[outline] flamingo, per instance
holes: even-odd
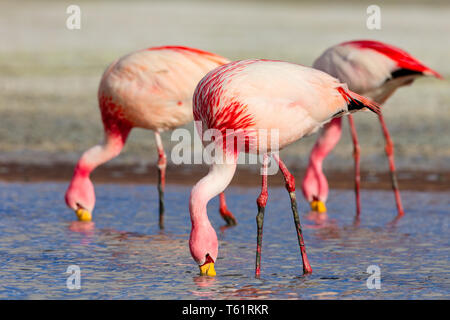
[[[431,76],[442,78],[440,74],[426,66],[408,53],[394,46],[377,41],[365,40],[358,40],[341,43],[328,49],[314,62],[313,67],[325,72],[347,84],[349,89],[367,97],[378,104],[382,104],[400,87],[409,85],[417,78],[424,76]],[[326,202],[328,195],[328,183],[322,169],[322,163],[330,151],[335,147],[341,136],[342,118],[337,118],[325,125],[311,152],[308,166],[302,184],[303,195],[310,204],[312,210],[321,213],[326,212]],[[388,158],[393,190],[397,208],[397,220],[403,216],[404,212],[396,176],[396,170],[394,158],[394,146],[383,116],[380,112],[378,116],[385,140],[385,151]],[[356,221],[359,220],[361,210],[360,197],[360,149],[357,134],[352,115],[348,115],[349,124],[354,148],[353,154],[354,160],[356,207]]]
[[[83,154],[76,165],[72,179],[65,195],[65,200],[69,208],[73,209],[80,221],[91,221],[95,202],[95,196],[94,187],[90,179],[90,174],[95,168],[119,155],[132,128],[138,127],[154,131],[158,154],[159,227],[164,229],[164,203],[165,173],[167,162],[161,138],[160,133],[183,125],[193,120],[192,109],[192,97],[196,84],[206,73],[216,67],[229,62],[226,58],[202,50],[180,46],[164,46],[148,48],[131,53],[115,61],[105,70],[100,83],[98,93],[98,98],[104,129],[104,142],[89,149]],[[227,208],[223,192],[220,196],[220,212],[222,216],[229,225],[237,224],[234,216]]]
[[[264,132],[278,131],[278,145],[280,149],[314,131],[333,118],[365,108],[378,112],[378,106],[367,99],[347,89],[346,85],[322,71],[282,61],[254,59],[232,62],[209,72],[198,84],[194,93],[193,111],[197,129],[205,145],[205,135],[210,129],[220,134],[214,138],[215,150],[224,151],[210,166],[209,173],[194,186],[191,192],[189,206],[192,227],[190,233],[189,246],[192,257],[199,266],[201,275],[216,276],[215,265],[218,254],[218,242],[216,233],[208,218],[207,207],[209,200],[224,190],[235,174],[237,158],[242,149],[228,142],[236,140],[244,145],[246,153],[263,153],[261,193],[257,199],[258,213],[256,217],[257,227],[257,243],[255,276],[259,278],[264,212],[268,197],[267,182],[269,155],[271,155],[282,172],[290,198],[302,261],[304,274],[312,272],[307,256],[297,207],[294,178],[276,152],[277,147],[265,146],[264,141],[271,141],[272,133],[263,138]]]

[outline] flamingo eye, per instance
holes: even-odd
[[[214,263],[214,261],[209,254],[210,253],[206,254],[205,259],[206,257],[205,264],[208,263]]]

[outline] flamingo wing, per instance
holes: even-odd
[[[359,40],[342,43],[341,45],[348,45],[356,47],[362,49],[370,49],[382,54],[386,56],[392,60],[396,63],[396,69],[391,73],[394,78],[400,76],[414,74],[420,74],[431,75],[436,77],[442,79],[442,76],[437,72],[428,67],[407,52],[401,49],[391,45],[377,41],[369,40]]]

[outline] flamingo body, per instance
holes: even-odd
[[[314,62],[313,67],[325,72],[347,84],[349,89],[367,97],[380,104],[384,103],[398,88],[410,84],[417,78],[423,76],[434,76],[438,78],[442,78],[440,74],[426,66],[408,53],[394,46],[377,41],[365,40],[360,40],[341,43],[328,49]],[[328,183],[322,169],[322,163],[330,151],[335,147],[341,136],[342,118],[338,118],[326,125],[312,150],[308,167],[302,185],[302,190],[305,197],[310,203],[313,210],[318,211],[326,211],[325,202],[328,196]],[[395,168],[393,156],[393,145],[381,114],[379,116],[386,139],[386,152],[389,158],[394,190],[396,196],[399,215],[403,215],[403,210],[395,176]],[[356,134],[356,130],[353,125],[353,119],[349,116],[350,123],[354,145],[355,169],[356,178],[355,187],[357,194],[357,215],[359,215],[359,146]]]
[[[295,64],[278,61],[264,60],[244,60],[231,63],[217,69],[210,73],[198,84],[194,100],[194,116],[196,120],[201,120],[204,129],[218,129],[224,136],[226,129],[240,130],[243,134],[247,134],[256,138],[250,141],[250,150],[254,152],[258,151],[259,143],[257,131],[261,129],[269,130],[274,129],[279,130],[279,149],[313,132],[339,112],[347,112],[347,99],[338,89],[345,88],[338,80],[321,71]],[[270,145],[267,151],[271,152]]]
[[[158,166],[159,172],[160,214],[160,224],[162,228],[162,216],[164,209],[162,200],[165,182],[165,176],[166,158],[159,133],[165,130],[173,129],[192,121],[192,97],[196,84],[207,72],[229,61],[225,58],[205,51],[187,47],[175,46],[163,46],[136,51],[114,61],[104,72],[98,90],[98,98],[105,134],[105,142],[86,151],[82,156],[76,166],[72,180],[66,193],[65,199],[68,206],[76,212],[80,220],[90,220],[95,204],[95,195],[93,185],[89,177],[91,172],[99,165],[117,156],[121,151],[132,128],[137,127],[155,131],[155,135],[159,156]]]
[[[198,81],[209,71],[217,66],[229,62],[225,58],[206,52],[191,48],[166,46],[141,50],[127,55],[112,63],[105,72],[102,78],[98,92],[103,121],[107,122],[111,118],[125,121],[132,126],[157,131],[170,130],[192,121],[192,95]]]
[[[268,153],[275,150],[269,146],[262,146],[261,129],[269,130],[274,129],[279,131],[278,148],[283,148],[307,134],[311,133],[334,117],[365,108],[378,112],[378,107],[368,100],[350,91],[336,79],[321,71],[286,62],[269,60],[245,60],[228,63],[210,72],[199,82],[194,93],[193,118],[202,123],[201,137],[209,129],[214,129],[226,136],[231,135],[230,130],[239,138],[249,137],[245,152],[258,152]],[[210,167],[210,172],[193,187],[190,200],[190,213],[192,226],[189,244],[192,257],[199,264],[201,273],[212,275],[205,271],[206,266],[214,266],[218,252],[217,236],[208,219],[206,208],[208,201],[227,187],[233,177],[236,167],[236,159],[240,150],[226,144],[222,146],[226,153],[233,156],[231,162],[215,163]],[[286,179],[286,186],[289,191],[305,273],[312,272],[306,256],[295,200],[295,180],[279,158],[274,155]],[[263,216],[258,214],[257,276],[259,273],[258,258],[260,254]],[[267,184],[263,173],[263,190],[257,202],[260,209],[264,207],[267,200]],[[266,159],[262,168],[267,169]]]

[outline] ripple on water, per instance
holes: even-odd
[[[92,224],[73,221],[74,215],[66,208],[63,200],[64,184],[45,183],[31,184],[11,184],[1,183],[0,190],[0,299],[40,299],[47,298],[78,299],[358,299],[448,299],[450,295],[448,216],[449,199],[447,193],[402,192],[406,215],[396,226],[388,225],[395,215],[395,205],[391,192],[364,190],[362,194],[363,211],[361,224],[355,227],[353,219],[353,195],[351,191],[335,191],[330,194],[328,219],[322,223],[313,222],[304,210],[308,206],[301,198],[299,205],[308,255],[314,271],[312,275],[302,276],[301,263],[288,197],[283,188],[271,188],[265,217],[262,256],[262,278],[254,279],[255,239],[256,235],[255,214],[255,199],[258,194],[258,188],[231,188],[226,192],[229,205],[239,221],[238,227],[223,229],[216,198],[208,206],[210,219],[218,234],[220,248],[216,268],[219,275],[215,278],[200,277],[189,252],[188,243],[190,224],[187,206],[190,188],[168,184],[166,195],[166,231],[159,231],[157,223],[157,195],[154,186],[97,185],[97,207]],[[74,264],[81,267],[81,290],[66,289],[67,267]],[[366,285],[369,265],[378,265],[381,271],[381,290],[369,290]]]

